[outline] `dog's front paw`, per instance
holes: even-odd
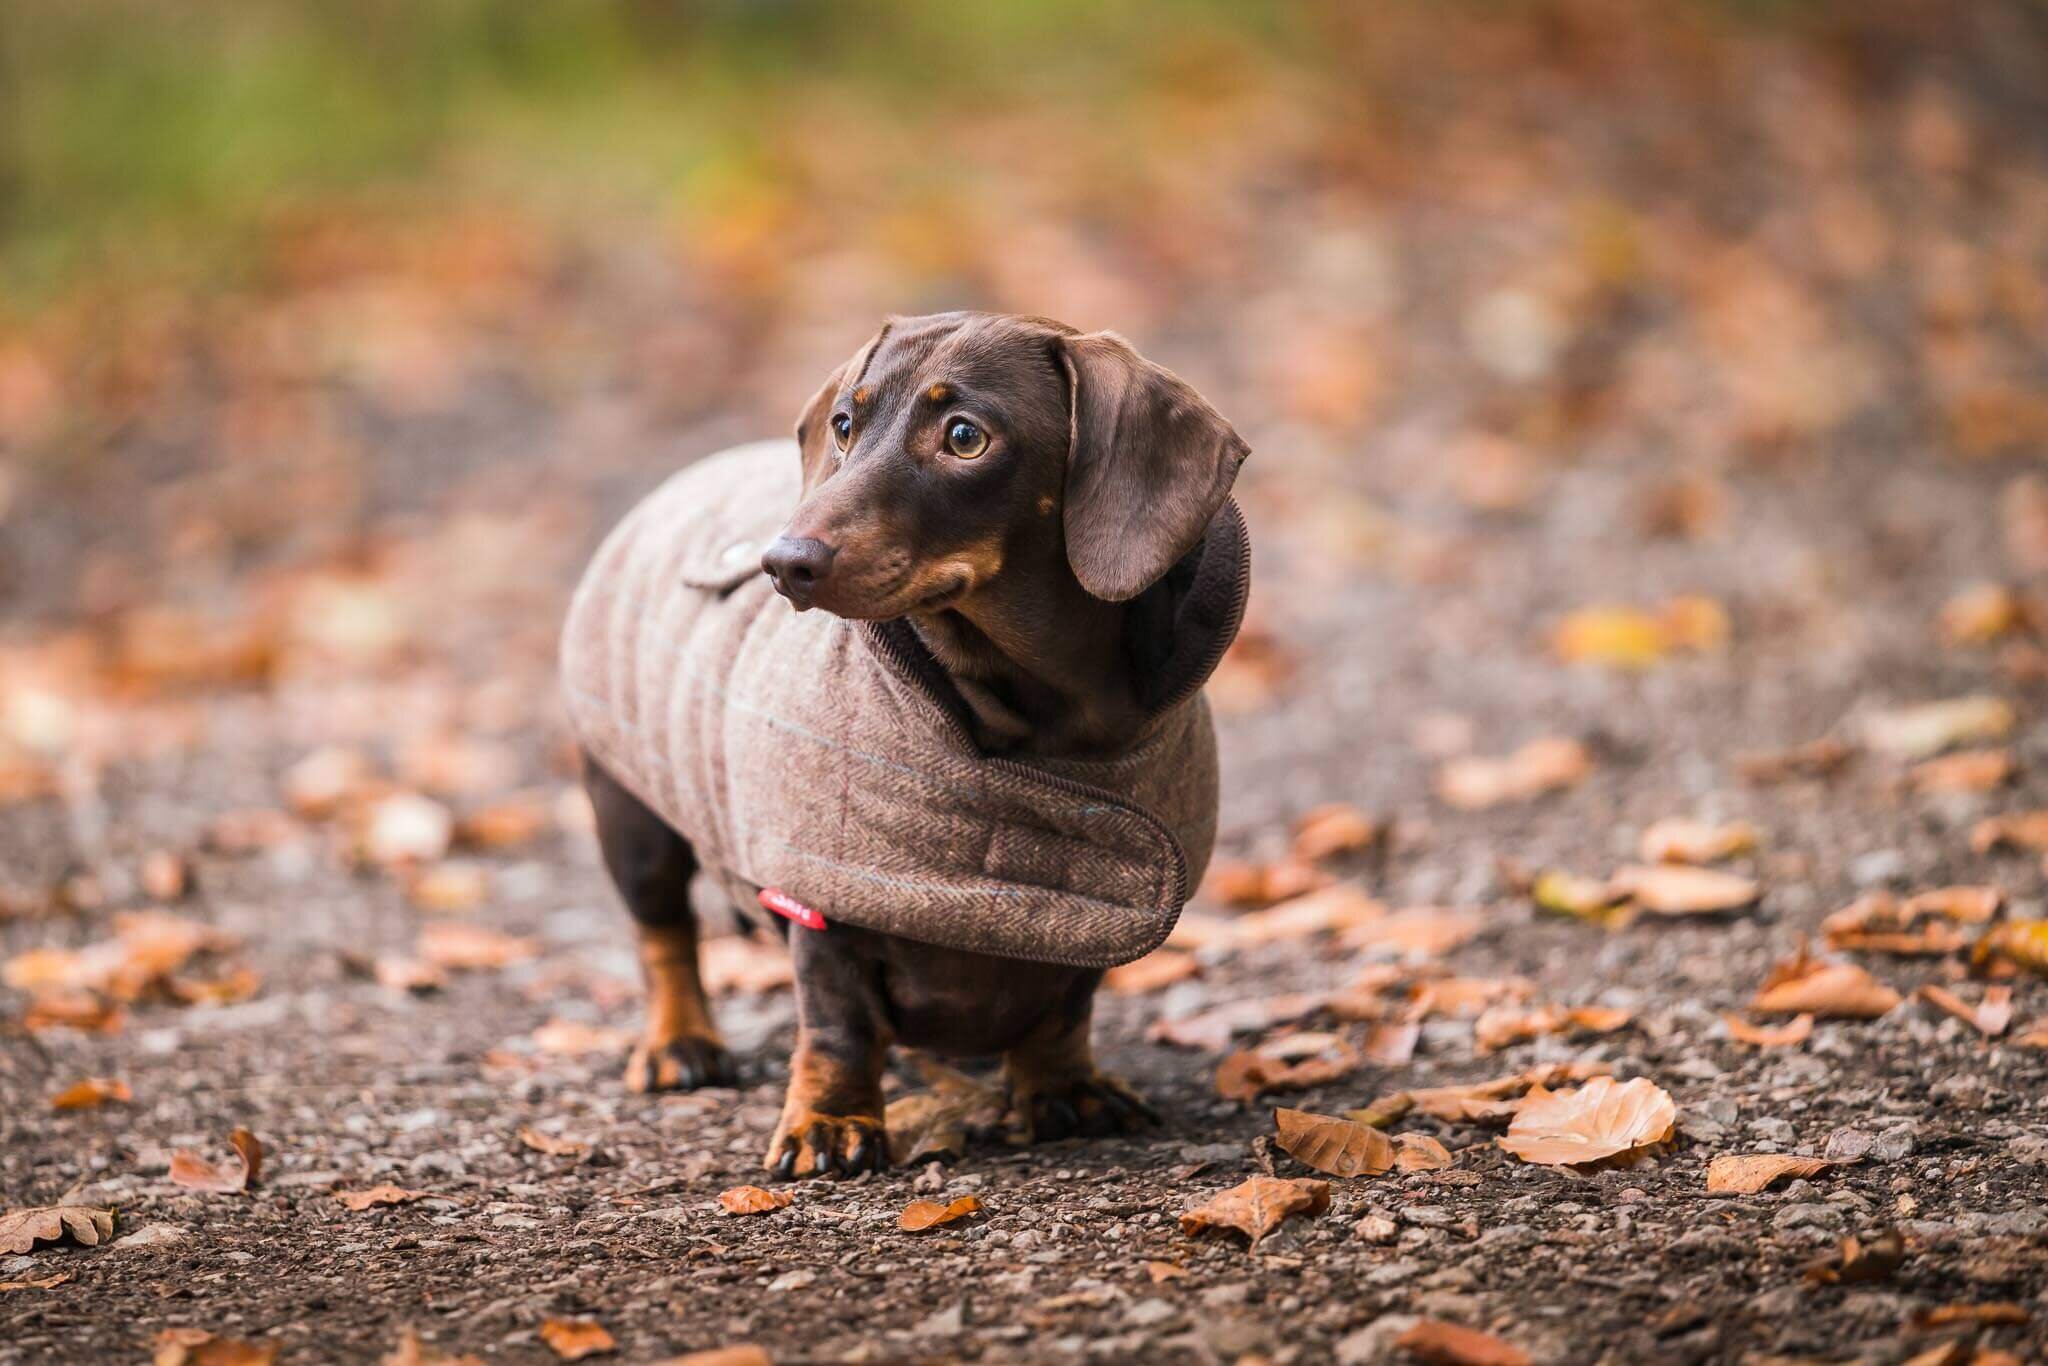
[[[673,1090],[691,1090],[706,1086],[735,1084],[738,1074],[733,1057],[716,1036],[685,1034],[667,1038],[643,1038],[635,1047],[626,1065],[625,1080],[628,1089],[640,1093]]]
[[[831,1115],[796,1106],[786,1108],[763,1164],[781,1178],[831,1175],[845,1177],[871,1171],[880,1172],[888,1166],[888,1143],[882,1118],[866,1115]]]
[[[1135,1133],[1160,1122],[1158,1114],[1132,1087],[1107,1073],[1094,1072],[1081,1077],[1040,1083],[1011,1078],[1007,1121],[1011,1142],[1018,1144],[1052,1141],[1075,1136],[1097,1137]]]

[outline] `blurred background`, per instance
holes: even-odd
[[[1332,789],[1332,741],[1407,757],[1345,779],[1379,802],[1415,796],[1432,756],[1477,742],[1503,748],[1560,716],[1613,725],[1620,684],[1559,669],[1546,633],[1566,611],[1614,598],[1644,610],[1704,590],[1682,630],[1628,617],[1594,650],[1636,664],[1670,646],[1739,640],[1733,664],[1662,686],[1684,717],[1792,737],[1833,717],[1853,684],[1924,651],[1928,618],[1965,574],[2040,572],[2048,418],[2048,12],[2028,1],[1495,0],[1143,5],[1076,0],[838,5],[791,0],[216,2],[10,0],[0,22],[0,793],[15,803],[12,884],[33,901],[69,868],[103,867],[122,826],[95,805],[129,763],[138,791],[177,791],[174,842],[195,840],[210,811],[275,804],[280,767],[317,744],[371,744],[384,754],[458,733],[527,748],[523,778],[567,779],[548,671],[563,598],[592,542],[628,502],[690,456],[789,427],[800,401],[886,314],[962,306],[1038,312],[1123,332],[1206,391],[1255,448],[1241,488],[1261,554],[1253,621],[1218,685],[1240,832]],[[1801,689],[1748,683],[1794,657],[1816,670]]]

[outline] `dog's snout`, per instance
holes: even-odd
[[[762,565],[780,593],[801,609],[811,607],[814,592],[829,572],[835,555],[835,548],[816,539],[784,536],[774,542],[762,556]]]

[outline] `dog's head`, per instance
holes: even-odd
[[[1090,594],[1107,601],[1127,601],[1157,580],[1197,543],[1226,496],[1248,449],[1229,424],[1194,390],[1112,333],[1083,334],[1051,320],[1020,316],[950,313],[892,320],[826,381],[797,421],[804,495],[781,535],[763,556],[763,568],[798,609],[817,606],[843,617],[882,620],[959,605],[994,582],[1034,544],[1064,544],[1066,568]]]

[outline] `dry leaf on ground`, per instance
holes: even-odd
[[[1579,741],[1559,737],[1547,737],[1529,742],[1507,757],[1466,756],[1446,761],[1437,772],[1436,789],[1438,796],[1449,805],[1462,810],[1474,811],[1526,800],[1577,785],[1589,775],[1593,766],[1591,754]]]
[[[1378,1022],[1370,1026],[1360,1047],[1365,1059],[1383,1067],[1403,1066],[1412,1061],[1421,1036],[1421,1025],[1415,1022]]]
[[[1732,911],[1751,905],[1761,896],[1761,888],[1755,880],[1718,870],[1667,863],[1651,865],[1632,865],[1621,868],[1612,880],[1637,906],[1654,913],[1666,915],[1706,914]]]
[[[438,990],[446,985],[447,977],[444,969],[422,959],[394,954],[386,954],[377,956],[372,967],[372,975],[379,985],[391,990],[418,993]]]
[[[1689,818],[1675,817],[1657,821],[1644,831],[1639,844],[1640,857],[1647,863],[1703,864],[1717,862],[1753,851],[1757,847],[1759,836],[1756,826],[1744,821],[1716,823]]]
[[[50,1103],[53,1109],[64,1111],[94,1108],[107,1103],[126,1103],[132,1100],[132,1091],[126,1082],[109,1078],[93,1077],[80,1080],[52,1097]]]
[[[752,1343],[706,1349],[663,1360],[658,1366],[775,1366],[774,1360],[768,1350]]]
[[[112,1237],[115,1221],[114,1211],[79,1205],[58,1205],[0,1212],[0,1254],[11,1255],[27,1254],[39,1243],[56,1243],[68,1236],[81,1246],[96,1246]]]
[[[406,892],[413,905],[425,911],[451,913],[473,910],[485,901],[489,890],[488,872],[481,864],[465,861],[446,861],[423,868],[405,879]]]
[[[1825,737],[1789,749],[1739,756],[1736,762],[1738,772],[1745,781],[1761,786],[1802,779],[1830,777],[1845,767],[1854,755],[1854,749],[1841,741]]]
[[[963,1196],[944,1204],[926,1200],[914,1201],[904,1208],[899,1217],[899,1228],[907,1232],[919,1232],[967,1218],[979,1212],[982,1206],[975,1196]]]
[[[1856,965],[1810,959],[1803,950],[1798,957],[1773,969],[1751,1003],[1753,1009],[1770,1014],[1811,1014],[1818,1018],[1875,1019],[1900,1004],[1901,995]]]
[[[1622,1083],[1600,1076],[1573,1090],[1554,1092],[1534,1088],[1516,1113],[1499,1145],[1524,1161],[1545,1165],[1581,1165],[1630,1155],[1667,1140],[1675,1125],[1676,1107],[1669,1093],[1642,1077]]]
[[[1550,1087],[1587,1081],[1606,1072],[1606,1065],[1595,1063],[1572,1063],[1547,1066],[1475,1083],[1398,1091],[1376,1098],[1369,1106],[1348,1112],[1346,1116],[1380,1128],[1413,1111],[1447,1122],[1505,1123],[1522,1104],[1524,1095],[1537,1087]]]
[[[1372,847],[1386,832],[1383,825],[1348,803],[1335,803],[1313,808],[1296,821],[1291,847],[1291,854],[1298,860],[1312,861],[1363,851]]]
[[[925,1057],[919,1060],[930,1087],[889,1101],[884,1115],[891,1159],[899,1167],[925,1158],[956,1158],[964,1154],[970,1131],[995,1127],[1002,1119],[1005,1106],[1002,1089]]]
[[[771,1191],[754,1185],[741,1185],[721,1192],[717,1200],[727,1215],[750,1215],[767,1213],[787,1206],[793,1201],[793,1193],[786,1191]]]
[[[1274,1113],[1277,1130],[1275,1144],[1283,1151],[1319,1171],[1345,1178],[1383,1174],[1392,1168],[1396,1159],[1393,1142],[1377,1129],[1351,1119],[1279,1107]]]
[[[237,1127],[229,1137],[238,1158],[234,1165],[225,1167],[188,1150],[177,1150],[172,1154],[169,1176],[173,1183],[190,1189],[211,1193],[238,1193],[252,1189],[259,1180],[264,1150],[256,1137],[245,1128]]]
[[[2048,809],[2024,812],[1987,818],[1973,827],[1970,837],[1971,850],[1980,855],[2006,848],[2034,851],[2048,850]]]
[[[1339,883],[1260,910],[1247,912],[1229,921],[1223,947],[1240,948],[1307,937],[1313,934],[1354,929],[1382,918],[1386,914],[1384,905],[1367,894],[1354,883]]]
[[[1545,911],[1590,921],[1612,929],[1621,928],[1633,920],[1637,912],[1627,888],[1614,880],[1588,878],[1560,870],[1546,870],[1537,876],[1530,885],[1529,894],[1536,906]]]
[[[75,949],[35,949],[13,957],[0,970],[0,983],[31,993],[94,991],[127,1002],[170,990],[172,978],[196,955],[233,948],[234,939],[201,922],[158,909],[117,914],[114,937]]]
[[[601,1324],[592,1319],[569,1319],[547,1318],[540,1326],[539,1335],[560,1360],[573,1361],[610,1353],[616,1349],[615,1339]]]
[[[1402,1333],[1394,1345],[1410,1354],[1415,1360],[1437,1366],[1529,1366],[1531,1359],[1528,1353],[1503,1339],[1472,1329],[1440,1320],[1424,1318]]]
[[[2048,976],[2048,920],[2014,920],[1991,928],[1972,949],[1973,961],[1980,964],[1996,959]]]
[[[1566,1008],[1547,1006],[1531,1010],[1509,1005],[1490,1008],[1474,1022],[1474,1041],[1480,1052],[1485,1053],[1542,1036],[1560,1033],[1606,1034],[1624,1028],[1633,1018],[1631,1011],[1617,1008],[1593,1006]]]
[[[2032,1313],[2025,1305],[2011,1302],[1949,1304],[1918,1312],[1912,1318],[1915,1329],[1925,1331],[1962,1323],[1984,1325],[2024,1325],[2032,1322]]]
[[[362,1190],[335,1192],[335,1199],[351,1211],[362,1212],[376,1206],[396,1205],[410,1203],[427,1197],[427,1192],[406,1189],[387,1184],[382,1184]]]
[[[559,1056],[578,1056],[595,1053],[615,1053],[624,1051],[632,1045],[635,1036],[632,1031],[621,1028],[596,1025],[574,1020],[555,1018],[535,1029],[531,1037],[535,1049],[544,1054]]]
[[[1321,1008],[1329,998],[1324,994],[1303,992],[1228,1002],[1192,1015],[1154,1022],[1147,1030],[1147,1040],[1216,1053],[1228,1048],[1232,1037],[1239,1033],[1250,1033],[1297,1019]]]
[[[1428,906],[1405,908],[1360,922],[1341,931],[1338,942],[1344,948],[1361,950],[1379,957],[1440,957],[1472,940],[1486,927],[1484,918],[1475,912]]]
[[[1174,948],[1160,948],[1136,960],[1109,969],[1103,976],[1103,985],[1115,993],[1127,995],[1140,995],[1152,993],[1198,974],[1201,968],[1194,954]]]
[[[1677,650],[1710,651],[1726,643],[1730,628],[1726,610],[1717,602],[1697,595],[1671,599],[1655,612],[1630,607],[1598,606],[1577,610],[1561,620],[1551,634],[1551,646],[1559,658],[1569,663],[1589,663],[1624,669],[1648,668]]]
[[[1288,1217],[1298,1213],[1313,1217],[1327,1210],[1330,1200],[1330,1183],[1312,1179],[1285,1179],[1257,1176],[1213,1196],[1206,1202],[1182,1214],[1180,1221],[1184,1235],[1195,1236],[1208,1231],[1232,1230],[1243,1233],[1253,1247]]]
[[[1722,1019],[1731,1037],[1738,1042],[1756,1047],[1783,1047],[1796,1045],[1805,1041],[1811,1036],[1816,1018],[1811,1014],[1800,1014],[1783,1025],[1773,1026],[1755,1024],[1732,1014],[1723,1014]]]
[[[1920,998],[1970,1025],[1987,1037],[1998,1037],[2009,1028],[2013,1018],[2012,991],[2011,987],[1994,985],[1985,987],[1982,1001],[1973,1005],[1948,989],[1933,982],[1921,986],[1916,993]]]
[[[1454,1155],[1438,1140],[1425,1134],[1405,1133],[1395,1136],[1395,1165],[1400,1171],[1409,1172],[1447,1169],[1455,1165]]]
[[[1903,1264],[1905,1253],[1903,1241],[1898,1232],[1889,1230],[1867,1240],[1854,1235],[1843,1237],[1836,1248],[1809,1263],[1803,1273],[1809,1282],[1820,1284],[1863,1283],[1887,1279]]]
[[[219,1337],[206,1330],[193,1327],[174,1327],[161,1330],[153,1341],[153,1366],[267,1366],[275,1360],[279,1350],[277,1345]]]
[[[1201,885],[1200,896],[1231,906],[1258,908],[1299,896],[1329,884],[1332,876],[1306,861],[1292,856],[1269,863],[1258,863],[1225,859],[1213,861]]]
[[[2013,708],[2001,699],[1984,694],[1872,713],[1864,719],[1862,731],[1865,744],[1874,751],[1897,759],[1914,760],[1927,758],[1965,742],[1999,740],[2012,731],[2017,719]]]
[[[1339,1039],[1326,1056],[1315,1056],[1292,1062],[1253,1050],[1242,1050],[1229,1056],[1219,1065],[1214,1081],[1217,1093],[1226,1099],[1247,1103],[1269,1092],[1307,1089],[1328,1084],[1349,1074],[1360,1062],[1360,1054]]]
[[[1979,645],[1993,642],[2006,635],[2029,628],[2033,621],[2027,601],[2009,586],[1993,582],[1980,582],[1969,586],[1948,600],[1938,614],[1937,625],[1943,640],[1952,645]]]
[[[1829,1159],[1782,1154],[1725,1154],[1712,1158],[1706,1176],[1706,1189],[1711,1192],[1759,1193],[1783,1177],[1812,1177],[1838,1165]]]
[[[483,1358],[470,1354],[451,1354],[422,1342],[415,1331],[409,1327],[402,1331],[397,1345],[381,1359],[380,1366],[485,1366]]]
[[[2012,782],[2017,775],[2018,765],[2011,751],[2003,749],[1980,749],[1957,753],[1921,762],[1909,772],[1908,781],[1912,788],[1923,795],[1974,794],[1993,791]]]
[[[517,1133],[523,1146],[531,1150],[545,1155],[579,1160],[589,1157],[594,1150],[592,1144],[546,1134],[530,1126],[522,1126]]]
[[[424,925],[419,932],[416,953],[421,960],[439,967],[458,970],[501,968],[537,957],[541,949],[537,940],[508,934],[485,926],[462,921],[437,921]]]

